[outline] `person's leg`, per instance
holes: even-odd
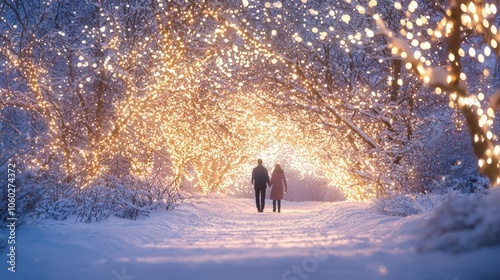
[[[260,191],[259,189],[255,189],[255,190],[256,206],[258,211],[260,211],[260,200],[259,195],[260,197]]]
[[[276,200],[273,200],[273,212],[276,212]]]
[[[261,211],[263,212],[265,205],[265,204],[266,188],[262,188],[264,189],[261,189],[261,202],[260,207],[261,205]]]
[[[281,200],[278,200],[278,213],[280,213],[281,205]]]

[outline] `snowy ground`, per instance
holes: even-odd
[[[441,252],[417,253],[415,247],[420,221],[426,217],[421,215],[408,218],[389,217],[373,214],[366,203],[358,202],[325,203],[313,202],[296,203],[283,202],[282,213],[273,213],[269,201],[264,213],[257,213],[252,199],[203,198],[188,201],[171,212],[159,211],[144,219],[133,221],[113,218],[101,223],[86,224],[76,223],[71,219],[65,222],[48,220],[37,225],[21,227],[17,233],[17,260],[15,273],[8,272],[5,260],[0,275],[0,279],[104,279],[108,280],[191,279],[246,279],[250,280],[281,279],[297,280],[316,279],[500,279],[500,247],[479,250],[457,255]],[[3,249],[2,254],[6,261],[7,253]]]

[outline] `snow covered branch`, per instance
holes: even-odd
[[[489,111],[485,114],[477,99],[469,94],[462,70],[461,58],[462,28],[467,27],[467,12],[476,16],[475,23],[482,17],[477,16],[477,6],[480,11],[491,11],[491,7],[496,7],[488,4],[484,5],[475,3],[476,1],[452,0],[447,11],[447,16],[440,25],[447,27],[445,35],[448,39],[448,59],[449,65],[447,69],[436,67],[426,67],[420,59],[420,51],[413,51],[405,39],[396,37],[394,33],[388,30],[380,16],[376,14],[373,16],[381,33],[390,40],[389,47],[394,55],[398,55],[406,64],[407,69],[411,70],[430,86],[436,88],[438,92],[445,91],[450,92],[450,99],[457,103],[468,124],[471,140],[478,163],[480,172],[488,177],[493,185],[500,185],[500,146],[496,146],[493,142],[494,138],[488,123],[488,119],[494,117],[493,111]],[[498,48],[496,39],[492,38],[490,43],[494,49]],[[480,21],[486,27],[490,26],[486,21]],[[489,30],[497,28],[493,25]],[[492,104],[491,108],[497,106]]]

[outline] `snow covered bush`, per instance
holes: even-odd
[[[411,215],[423,213],[431,211],[442,204],[456,193],[460,193],[460,195],[465,197],[470,196],[474,197],[485,192],[488,183],[486,177],[478,175],[476,171],[471,170],[470,174],[464,174],[460,176],[443,176],[441,180],[433,180],[429,185],[425,186],[426,193],[415,193],[399,194],[397,193],[372,200],[372,209],[376,212],[385,215],[406,217]]]
[[[177,191],[176,181],[171,178],[163,180],[156,176],[145,179],[140,179],[128,176],[123,178],[119,178],[111,176],[102,180],[102,184],[100,184],[81,190],[76,197],[77,208],[75,212],[78,221],[87,222],[100,221],[107,218],[112,215],[122,218],[131,219],[135,219],[141,216],[147,216],[151,211],[159,208],[163,208],[169,210],[173,208],[181,198]]]
[[[51,189],[46,187],[45,187],[43,183],[39,184],[32,184],[32,174],[28,172],[29,173],[21,173],[17,174],[15,183],[16,187],[16,205],[15,209],[16,225],[21,225],[29,221],[31,221],[41,216],[46,217],[50,215],[49,212],[53,213],[52,210],[55,206],[55,200],[50,198]],[[7,203],[1,203],[0,210],[0,224],[6,224],[7,220]],[[0,187],[0,201],[7,202],[7,184],[2,184]],[[0,168],[0,174],[6,174],[6,172],[2,173],[5,169]],[[22,168],[22,164],[18,164],[17,167]]]
[[[474,250],[483,247],[497,246],[500,245],[500,210],[500,188],[496,188],[489,191],[489,194],[480,193],[474,194],[461,194],[458,192],[450,192],[445,202],[432,212],[429,217],[423,224],[423,230],[422,239],[419,245],[419,251],[443,250],[458,253]]]
[[[34,223],[40,220],[47,219],[63,220],[73,218],[77,221],[87,223],[105,220],[110,216],[115,216],[127,219],[136,219],[141,216],[146,216],[153,210],[162,208],[166,210],[172,210],[183,198],[178,191],[178,183],[173,177],[162,178],[155,176],[140,179],[136,177],[128,176],[121,178],[110,176],[99,179],[97,184],[82,188],[69,183],[57,182],[52,177],[43,179],[42,177],[31,174],[24,174],[17,192],[18,202],[16,211],[17,224]],[[7,216],[6,209],[2,207],[0,211],[0,221],[5,224]],[[6,187],[1,188],[0,198],[5,202]]]
[[[444,198],[444,197],[440,195],[422,194],[411,195],[405,194],[398,194],[378,199],[374,199],[372,202],[372,209],[376,212],[380,214],[394,216],[402,216],[404,217],[425,212],[432,210],[435,206],[440,204]]]

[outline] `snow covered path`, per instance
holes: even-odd
[[[0,279],[104,279],[108,280],[193,279],[294,279],[500,279],[500,248],[484,249],[469,253],[457,255],[441,252],[417,253],[414,248],[422,216],[400,218],[377,215],[367,210],[368,204],[359,202],[324,203],[314,202],[295,203],[283,202],[282,213],[273,213],[269,200],[264,213],[257,213],[253,199],[227,199],[203,198],[189,201],[170,212],[158,211],[147,218],[135,221],[113,218],[101,223],[85,224],[68,221],[45,221],[38,225],[21,227],[17,234],[17,254],[16,273],[7,272],[6,265],[0,272]],[[2,255],[7,258],[4,249]]]

